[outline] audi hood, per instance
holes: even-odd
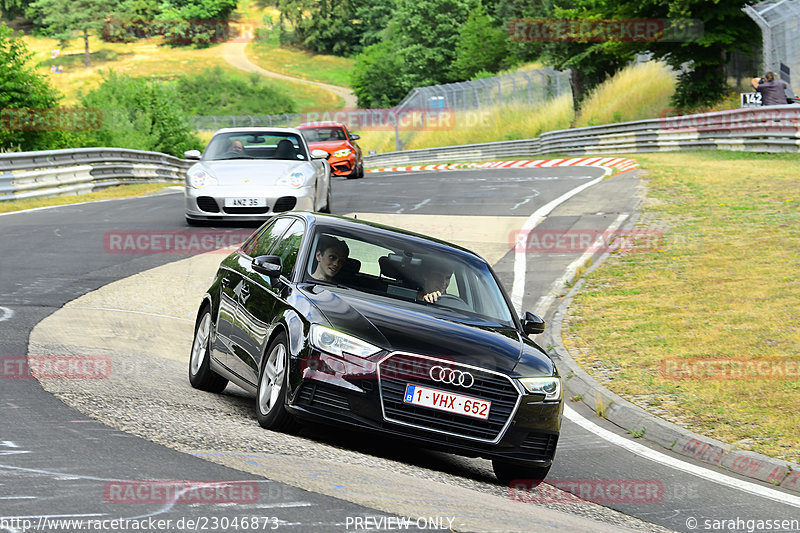
[[[451,317],[445,310],[440,314],[434,308],[410,302],[396,305],[382,301],[333,291],[318,285],[304,288],[303,293],[322,314],[334,329],[354,336],[387,351],[398,351],[444,358],[509,374],[515,374],[514,370],[522,359],[525,375],[549,376],[553,374],[553,362],[513,327],[490,323],[457,313]]]

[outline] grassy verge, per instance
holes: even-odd
[[[0,213],[4,213],[51,206],[73,204],[91,201],[137,197],[155,193],[175,184],[169,184],[163,183],[150,183],[123,185],[108,188],[95,192],[77,195],[70,195],[47,198],[35,198],[6,201],[0,201]]]
[[[221,54],[220,44],[206,48],[170,47],[162,44],[160,39],[143,40],[132,43],[107,43],[94,36],[90,37],[92,65],[88,68],[84,66],[83,43],[80,39],[71,40],[58,58],[51,58],[50,51],[58,47],[58,42],[54,39],[25,36],[24,40],[34,54],[33,61],[41,73],[48,77],[52,85],[64,95],[62,105],[78,105],[80,92],[84,93],[99,85],[104,71],[109,69],[133,76],[149,76],[169,78],[186,73],[195,73],[218,66],[229,72],[244,76],[249,75],[230,65]],[[299,82],[266,79],[266,83],[295,100],[298,111],[341,107],[343,100],[328,91]],[[50,73],[51,65],[59,65],[64,69],[61,73]]]
[[[690,429],[737,446],[791,461],[800,461],[800,441],[796,413],[800,411],[800,377],[780,377],[773,369],[796,369],[800,355],[800,197],[799,156],[794,154],[762,155],[720,151],[635,155],[647,173],[649,196],[642,218],[642,228],[664,233],[658,249],[614,255],[601,268],[589,275],[573,304],[564,329],[564,341],[579,363],[609,388],[633,402]],[[719,379],[720,372],[706,372],[697,363],[740,358],[755,363],[771,361],[768,368],[745,378]]]
[[[355,62],[354,59],[330,55],[318,54],[279,45],[277,30],[270,32],[268,40],[251,42],[246,46],[249,59],[263,69],[299,78],[326,83],[343,87],[350,87],[350,76]]]

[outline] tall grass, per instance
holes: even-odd
[[[675,79],[665,64],[657,62],[648,62],[629,66],[596,88],[584,102],[576,118],[573,108],[571,95],[564,95],[546,103],[531,107],[519,105],[457,113],[453,128],[429,128],[419,131],[400,131],[400,138],[403,149],[415,149],[498,141],[535,138],[545,132],[569,128],[659,117],[669,110],[669,101],[675,90]],[[365,151],[387,152],[396,150],[394,131],[363,131],[361,145]]]
[[[582,104],[574,125],[578,127],[661,117],[670,107],[670,99],[675,91],[675,78],[663,62],[652,62],[630,65],[597,87]]]
[[[570,95],[565,95],[535,107],[521,105],[506,106],[496,109],[486,109],[458,112],[453,122],[445,121],[424,129],[400,131],[400,138],[403,149],[413,149],[531,138],[535,137],[546,131],[568,128],[574,116]],[[365,151],[374,150],[379,153],[396,150],[394,131],[388,130],[358,131],[362,138],[360,144]]]

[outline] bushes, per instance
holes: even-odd
[[[216,67],[195,75],[181,77],[177,82],[177,88],[185,110],[188,115],[221,115],[272,114],[291,113],[295,111],[294,101],[277,91],[255,72],[247,79],[241,76],[225,72],[222,68]]]
[[[193,115],[229,115],[289,113],[294,111],[294,102],[271,87],[257,74],[251,75],[250,79],[228,73],[217,67],[197,74],[168,81],[122,75],[109,71],[100,86],[81,97],[82,106],[101,110],[103,118],[101,129],[80,134],[73,142],[85,146],[106,146],[155,151],[181,156],[185,150],[202,148],[203,144],[192,132],[187,119]]]
[[[185,150],[202,148],[202,142],[192,134],[186,120],[181,99],[176,84],[116,74],[110,70],[99,87],[82,96],[81,101],[84,106],[101,110],[103,119],[100,129],[84,133],[82,145],[126,148],[155,151],[181,156]]]

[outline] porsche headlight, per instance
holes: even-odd
[[[545,395],[545,400],[560,400],[561,396],[561,381],[559,377],[534,377],[530,378],[518,378],[528,392],[534,394],[541,394]]]
[[[361,357],[366,357],[378,353],[381,349],[354,337],[317,324],[312,324],[310,331],[311,345],[325,352],[340,356],[344,353],[355,355]]]
[[[351,149],[342,149],[336,151],[331,154],[335,157],[346,157],[350,155],[352,151]]]
[[[306,175],[301,171],[294,171],[289,175],[279,179],[277,182],[277,185],[286,186],[294,188],[299,188],[305,185],[306,179]]]
[[[213,177],[205,171],[199,171],[189,175],[188,182],[189,186],[195,188],[200,188],[209,185],[217,185],[218,183],[217,179]]]

